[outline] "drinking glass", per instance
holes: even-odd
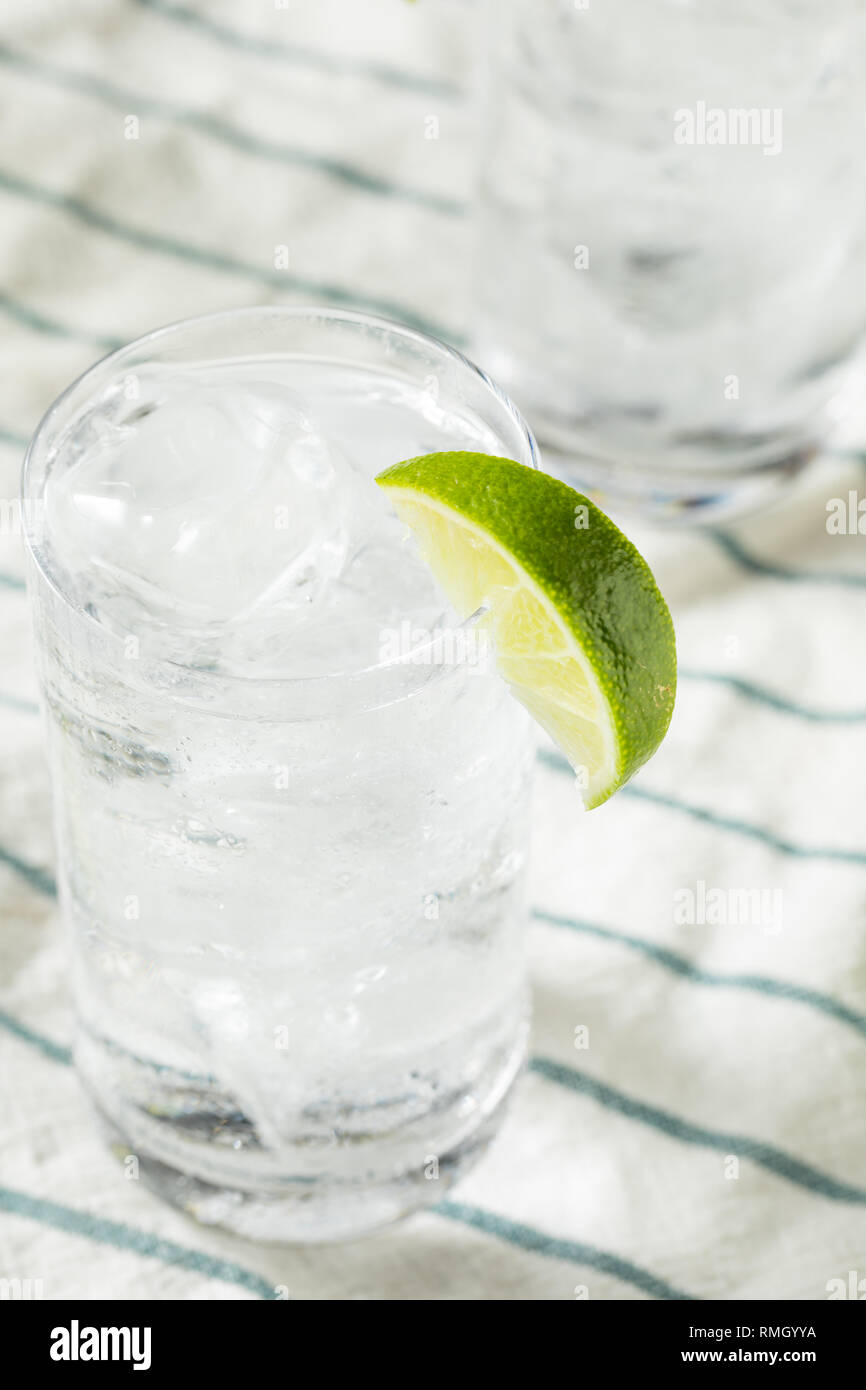
[[[119,1157],[166,1198],[200,1219],[258,1239],[310,1241],[351,1237],[437,1199],[494,1134],[523,1057],[527,1024],[523,892],[533,740],[528,718],[475,649],[472,622],[418,636],[403,536],[383,547],[364,532],[368,496],[388,506],[371,477],[390,462],[441,448],[484,450],[535,466],[534,440],[507,398],[465,358],[416,332],[365,315],[311,308],[264,308],[219,314],[158,330],[95,365],[52,406],[33,438],[23,470],[30,587],[55,799],[60,895],[70,944],[79,1072]],[[277,513],[300,527],[294,594],[313,594],[303,614],[273,605],[269,568]],[[266,467],[264,496],[243,491],[229,447],[236,417],[251,423],[244,466],[257,469],[286,418],[294,431],[290,468]],[[405,625],[364,638],[360,584],[370,603],[405,586]],[[142,536],[179,518],[177,546],[156,553],[166,588],[136,568]],[[188,458],[202,447],[213,452],[214,481],[203,487]],[[112,556],[88,540],[117,521]],[[330,489],[319,512],[311,511],[322,476]],[[232,623],[212,616],[231,599]],[[304,655],[282,640],[285,621]],[[201,534],[219,537],[196,552]]]
[[[858,0],[700,0],[503,0],[488,10],[489,63],[479,193],[477,290],[473,350],[512,395],[543,443],[546,465],[582,489],[662,518],[709,519],[763,505],[807,461],[855,399],[863,377],[862,342],[866,313],[866,187],[861,172],[864,107],[866,10]]]

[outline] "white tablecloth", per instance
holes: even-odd
[[[52,883],[50,814],[18,540],[0,539],[0,1278],[40,1280],[44,1298],[271,1299],[283,1285],[295,1299],[826,1298],[853,1269],[866,1276],[866,840],[862,794],[866,772],[866,565],[863,536],[828,534],[826,501],[866,487],[862,460],[840,443],[775,513],[711,535],[632,532],[655,567],[676,619],[683,672],[677,710],[665,748],[624,794],[583,817],[571,781],[549,750],[542,754],[535,809],[531,963],[536,1001],[532,1059],[498,1143],[441,1207],[366,1241],[315,1250],[257,1246],[195,1225],[126,1178],[98,1139],[67,1058],[71,1024]],[[459,340],[466,328],[473,104],[460,96],[471,67],[473,9],[459,3],[408,5],[399,0],[292,0],[289,6],[143,0],[7,0],[0,48],[0,497],[14,497],[23,443],[54,395],[106,348],[180,316],[252,303],[324,300],[378,309]],[[761,921],[751,926],[728,922],[739,890],[763,890]]]

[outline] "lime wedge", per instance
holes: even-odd
[[[480,609],[493,638],[498,672],[575,768],[586,807],[596,807],[609,798],[657,749],[670,723],[676,687],[675,641],[670,613],[647,564],[628,539],[592,502],[560,481],[510,459],[452,451],[410,459],[385,469],[375,480],[388,494],[399,517],[411,528],[425,558],[455,609],[465,619]]]

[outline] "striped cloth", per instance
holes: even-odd
[[[861,457],[842,439],[776,513],[719,533],[637,534],[675,611],[683,669],[678,707],[665,749],[621,797],[585,818],[554,750],[541,751],[535,815],[531,963],[535,992],[533,1055],[501,1137],[481,1165],[438,1209],[361,1243],[317,1249],[261,1247],[194,1225],[124,1177],[97,1137],[68,1062],[71,1026],[52,883],[49,790],[38,719],[18,540],[0,540],[0,1095],[0,1278],[40,1281],[44,1297],[151,1299],[449,1299],[825,1298],[854,1272],[866,1277],[866,983],[864,785],[866,774],[866,567],[861,536],[828,533],[826,502],[866,487]],[[8,0],[0,50],[0,498],[14,497],[23,442],[54,395],[101,351],[179,316],[245,304],[314,299],[373,308],[460,341],[465,332],[473,114],[460,90],[471,85],[472,11],[460,3],[413,6],[397,0],[304,0],[242,7],[227,0],[85,0],[59,12],[54,0]]]

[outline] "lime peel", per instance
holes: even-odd
[[[651,756],[663,738],[671,718],[676,688],[675,640],[669,611],[648,566],[633,545],[595,504],[557,479],[513,460],[463,452],[426,455],[394,464],[375,479],[387,492],[398,515],[412,530],[423,554],[455,609],[465,619],[484,606],[483,622],[492,632],[498,669],[516,696],[553,738],[577,772],[587,808],[601,805]]]

